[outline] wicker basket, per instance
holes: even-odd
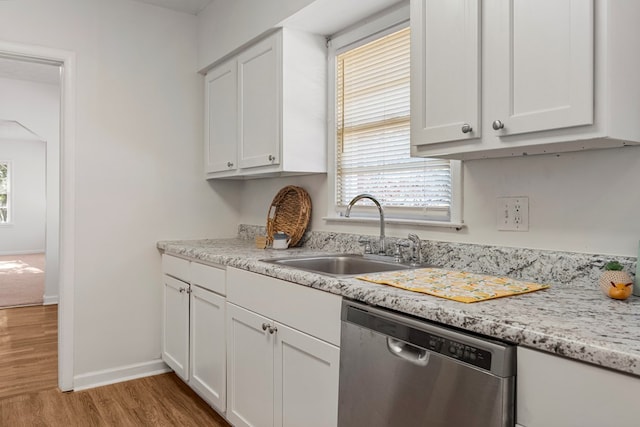
[[[300,241],[308,225],[311,214],[311,200],[308,193],[302,187],[292,186],[286,186],[279,191],[274,198],[269,209],[266,228],[267,232],[267,245],[273,243],[273,235],[277,232],[283,232],[290,236],[290,247],[296,246]]]

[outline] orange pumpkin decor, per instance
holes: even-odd
[[[613,261],[605,264],[605,270],[598,281],[601,289],[604,294],[613,299],[622,300],[627,299],[631,294],[633,290],[633,282],[630,276],[626,272],[622,271],[623,267],[618,261]]]

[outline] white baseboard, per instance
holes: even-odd
[[[36,250],[32,250],[12,251],[2,251],[0,252],[0,256],[21,255],[25,255],[45,253],[45,249],[40,249]]]
[[[59,296],[57,295],[44,295],[43,298],[43,305],[54,305],[59,303]]]
[[[75,376],[73,390],[78,391],[140,378],[170,372],[172,370],[160,359],[155,360],[106,370],[92,372]]]

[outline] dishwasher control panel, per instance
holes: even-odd
[[[491,352],[478,348],[450,340],[445,339],[441,353],[481,368],[486,369],[491,369]]]
[[[425,335],[420,341],[425,344],[425,348],[433,352],[436,352],[487,370],[491,368],[491,352],[483,349],[468,345],[444,337],[433,335],[425,332],[421,332]]]

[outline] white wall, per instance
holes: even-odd
[[[250,41],[276,25],[286,18],[313,2],[315,0],[232,0],[214,0],[209,6],[198,15],[198,70],[204,69],[234,50]]]
[[[14,120],[26,126],[46,141],[46,207],[46,258],[45,281],[45,302],[57,301],[58,297],[59,277],[59,204],[60,146],[59,142],[60,126],[60,87],[56,84],[46,84],[14,79],[0,78],[0,118],[7,120]]]
[[[423,239],[613,255],[637,257],[640,237],[640,196],[638,188],[640,181],[640,146],[626,148],[540,156],[471,161],[464,164],[464,221],[468,227],[460,231],[439,228],[387,226],[387,236],[405,237],[408,232],[415,232]],[[313,205],[311,228],[317,230],[377,235],[379,228],[375,225],[328,223],[321,219],[328,211],[327,176],[309,176],[305,177],[246,181],[240,223],[265,224],[266,209],[277,191],[286,184],[301,185],[310,193]],[[529,196],[530,228],[528,232],[506,232],[496,230],[496,199],[500,196]]]
[[[0,139],[0,161],[10,161],[10,224],[0,226],[0,254],[40,253],[45,251],[45,229],[46,209],[45,186],[45,163],[46,149],[44,141],[36,140],[26,140]]]
[[[322,35],[331,35],[378,12],[393,6],[400,2],[404,2],[408,4],[408,0],[318,0],[213,0],[213,2],[198,15],[198,69],[202,71],[232,52],[241,48],[273,28],[283,26]]]
[[[196,17],[128,0],[22,0],[0,2],[0,40],[40,45],[73,51],[77,54],[76,105],[75,260],[75,375],[90,375],[96,372],[159,359],[161,313],[160,256],[154,245],[157,240],[235,235],[237,222],[236,195],[239,183],[207,183],[203,178],[203,79],[197,72]]]

